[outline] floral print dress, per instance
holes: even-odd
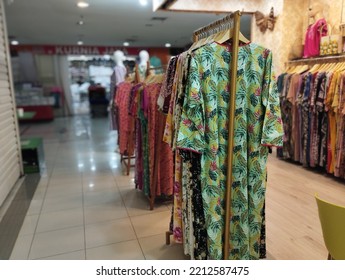
[[[272,69],[272,52],[258,45],[251,43],[239,48],[239,53],[235,116],[233,160],[233,183],[231,187],[230,254],[229,259],[259,259],[262,218],[262,210],[264,206],[266,183],[266,167],[268,152],[268,146],[282,146],[282,140],[283,132],[277,87]],[[223,259],[224,208],[226,185],[228,133],[227,127],[229,98],[229,69],[232,55],[229,46],[212,43],[198,49],[193,53],[190,63],[188,80],[178,133],[177,148],[192,151],[201,155],[201,190],[207,235],[207,240],[209,259]]]

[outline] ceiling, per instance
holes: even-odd
[[[223,14],[184,13],[168,12],[163,11],[153,12],[151,0],[147,6],[141,6],[138,0],[86,0],[91,5],[87,8],[81,9],[76,6],[77,0],[4,0],[8,33],[10,37],[18,40],[20,44],[67,45],[76,45],[78,40],[82,40],[84,45],[111,46],[121,46],[126,41],[135,47],[164,47],[165,43],[169,43],[174,47],[183,47],[190,43],[192,31],[224,16]],[[242,32],[249,35],[250,16],[243,16],[242,25]],[[83,17],[84,24],[80,26],[76,23]]]

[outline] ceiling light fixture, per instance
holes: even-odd
[[[165,46],[166,47],[168,48],[172,46],[171,45],[170,43],[166,43]]]
[[[18,45],[20,43],[16,40],[12,40],[11,43],[11,45]]]
[[[79,45],[83,45],[84,44],[83,41],[81,41],[81,40],[76,43]]]
[[[129,42],[124,42],[123,45],[127,47],[128,45],[129,47]]]
[[[145,6],[149,3],[148,2],[147,0],[139,0],[140,5]]]
[[[84,1],[79,1],[77,4],[78,7],[81,8],[85,8],[89,7],[89,3],[88,3]]]

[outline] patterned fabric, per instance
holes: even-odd
[[[146,109],[146,113],[148,120],[149,153],[150,181],[150,186],[156,190],[155,196],[166,195],[172,195],[173,191],[173,154],[168,144],[167,144],[162,141],[164,128],[166,120],[166,116],[159,111],[157,107],[157,101],[161,88],[162,84],[154,83],[155,84],[150,84],[145,87],[145,91],[148,95],[148,105]],[[154,171],[157,167],[156,179]],[[154,178],[157,184],[154,187]]]
[[[207,233],[205,225],[205,221],[203,209],[203,204],[201,190],[200,179],[199,179],[201,171],[200,159],[200,155],[189,151],[181,150],[180,151],[181,156],[186,164],[185,163],[183,167],[188,166],[190,176],[187,183],[191,190],[190,195],[191,193],[191,214],[193,218],[191,222],[193,226],[192,236],[193,242],[193,248],[191,248],[193,259],[199,260],[203,260],[207,259],[208,255],[207,242]]]
[[[174,239],[176,243],[182,243],[183,241],[183,235],[182,228],[183,230],[182,221],[182,191],[181,187],[182,175],[182,161],[181,157],[178,152],[177,154],[175,151],[175,158],[174,163],[175,161],[174,172],[174,198],[172,214],[173,218],[173,227],[172,225],[173,231],[172,229]]]
[[[177,59],[178,57],[175,56],[170,59],[167,70],[166,71],[165,79],[164,79],[160,93],[160,95],[157,101],[157,104],[160,110],[166,114],[168,113],[171,95],[172,91],[174,75],[175,75]]]
[[[174,151],[175,149],[175,145],[176,139],[174,139],[175,125],[176,125],[174,121],[174,112],[176,104],[176,100],[178,93],[178,85],[182,82],[181,77],[181,73],[183,70],[182,66],[183,64],[183,55],[180,55],[177,60],[176,67],[176,69],[171,90],[169,109],[167,113],[167,118],[166,125],[163,138],[163,141],[167,143],[171,146]]]
[[[117,92],[115,98],[115,103],[118,109],[119,115],[119,146],[120,154],[124,155],[127,154],[128,150],[128,138],[130,129],[129,122],[129,118],[128,109],[130,98],[130,94],[132,89],[132,85],[130,83],[124,82],[119,84],[117,88]]]
[[[116,90],[116,86],[120,84],[121,82],[125,81],[125,77],[127,72],[127,70],[124,66],[120,66],[116,65],[110,79],[110,91],[109,104],[110,112],[109,116],[110,124],[110,129],[113,130],[118,130],[118,112],[114,102],[115,100]]]
[[[283,132],[277,88],[272,68],[272,55],[270,51],[252,43],[239,48],[239,54],[234,134],[235,138],[233,168],[233,184],[231,188],[230,259],[259,259],[259,253],[262,219],[261,212],[263,207],[265,194],[266,164],[268,153],[268,145],[281,146]],[[207,232],[207,239],[210,259],[222,259],[222,251],[223,245],[222,234],[224,230],[224,196],[226,187],[227,157],[227,142],[228,133],[227,128],[229,93],[229,67],[232,56],[228,46],[212,43],[196,50],[191,58],[188,83],[182,113],[177,143],[177,148],[190,150],[201,154],[201,187]]]
[[[193,221],[194,219],[192,209],[192,199],[193,191],[192,184],[191,161],[182,161],[182,215],[183,229],[183,233],[184,243],[183,241],[184,249],[184,254],[190,256],[193,261],[194,258],[194,244]]]

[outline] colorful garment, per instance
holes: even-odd
[[[125,77],[127,72],[127,70],[124,66],[120,66],[116,65],[110,79],[110,95],[109,102],[110,114],[109,112],[110,128],[112,130],[118,130],[118,125],[119,127],[118,120],[118,112],[117,108],[115,104],[116,88],[121,82],[125,81]]]
[[[272,68],[272,54],[269,50],[252,43],[239,48],[239,53],[234,134],[235,138],[233,169],[233,184],[231,188],[230,259],[259,259],[259,253],[262,219],[261,212],[263,208],[265,194],[266,164],[268,153],[268,146],[282,146],[282,138],[283,132],[277,88]],[[190,64],[188,83],[182,113],[177,143],[178,149],[186,149],[201,154],[201,186],[207,232],[207,237],[210,259],[222,259],[224,222],[224,196],[226,188],[227,155],[229,84],[230,62],[232,56],[228,46],[212,43],[198,49],[193,53]]]
[[[148,120],[149,154],[150,180],[150,186],[155,189],[155,196],[168,195],[166,196],[172,195],[173,191],[173,154],[168,144],[167,144],[162,141],[166,117],[162,112],[158,111],[157,105],[157,101],[161,88],[162,84],[158,83],[150,84],[145,87],[145,91],[148,95],[148,105],[146,109],[146,112]],[[156,169],[156,185],[154,186],[155,167]]]
[[[175,75],[177,59],[179,57],[175,56],[170,59],[170,60],[167,68],[165,77],[163,82],[162,85],[159,97],[157,101],[157,104],[159,108],[163,113],[167,114],[169,109],[170,100],[172,91],[174,75]]]
[[[130,94],[132,89],[132,85],[127,82],[123,82],[119,84],[117,88],[117,92],[115,98],[115,103],[118,109],[119,115],[119,136],[118,134],[119,140],[119,150],[121,155],[129,154],[128,153],[128,143],[129,137],[128,139],[130,129],[129,122],[129,118],[128,109],[130,98]]]
[[[325,19],[320,19],[308,27],[305,36],[304,53],[303,57],[306,58],[315,56],[319,56],[320,52],[320,45],[321,37],[327,35],[327,23]]]

